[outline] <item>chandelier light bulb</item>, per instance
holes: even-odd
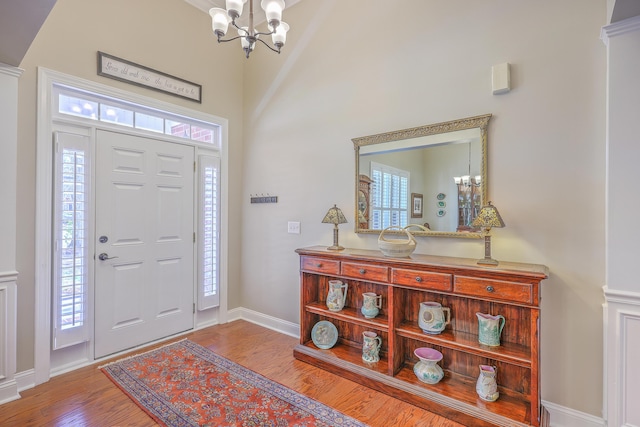
[[[246,49],[250,47],[251,43],[249,39],[248,38],[249,34],[248,27],[244,26],[245,27],[241,27],[238,29],[238,33],[240,37],[241,44],[243,49]]]
[[[248,0],[226,0],[226,8],[229,15],[233,21],[242,15],[244,5]]]
[[[272,25],[268,27],[272,32],[273,30],[272,39],[273,44],[280,49],[286,42],[286,35],[289,29],[289,25],[282,21],[280,23],[274,31]]]
[[[228,26],[231,21],[231,19],[225,10],[220,8],[212,8],[208,11],[212,19],[212,27],[213,31],[218,37],[222,37],[226,35],[228,28]]]
[[[284,0],[262,0],[261,5],[262,8],[265,12],[267,21],[272,27],[277,28],[282,18],[282,12],[285,7]]]

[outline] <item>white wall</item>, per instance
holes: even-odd
[[[343,209],[350,222],[340,227],[340,243],[348,247],[376,248],[376,236],[354,234],[355,180],[352,138],[492,112],[489,130],[489,197],[499,209],[507,227],[493,232],[493,256],[498,259],[545,264],[550,268],[550,278],[544,282],[542,294],[542,399],[595,416],[602,417],[602,286],[604,282],[605,48],[598,36],[606,20],[606,3],[599,0],[578,0],[523,2],[492,0],[487,2],[420,0],[401,0],[392,6],[385,0],[324,1],[301,2],[287,10],[284,18],[292,27],[282,55],[276,55],[258,47],[245,67],[245,123],[244,181],[242,195],[242,292],[242,306],[295,323],[299,319],[297,247],[332,243],[332,227],[320,222],[327,209],[335,203]],[[480,258],[483,254],[482,241],[444,238],[421,238],[416,252]],[[512,92],[498,96],[491,95],[491,66],[505,62],[512,63]],[[279,197],[277,204],[249,205],[249,194],[268,193]],[[287,234],[288,220],[301,220],[301,235]],[[390,18],[391,26],[380,28]]]
[[[18,83],[23,70],[0,63],[0,125],[0,192],[0,200],[4,201],[0,209],[0,275],[0,402],[11,400],[17,398],[17,384],[14,378],[16,371],[16,315],[17,307],[16,285],[17,281],[16,262],[16,198],[17,116],[16,106],[18,98]]]
[[[605,371],[606,415],[610,426],[640,426],[640,408],[637,404],[640,400],[640,368],[637,362],[640,358],[640,280],[637,273],[637,248],[640,231],[634,225],[637,221],[637,212],[640,208],[640,202],[636,194],[630,191],[630,184],[640,180],[640,171],[637,165],[640,154],[638,113],[640,109],[640,80],[637,72],[640,67],[640,16],[611,24],[603,30],[603,39],[607,47],[607,96],[608,113],[607,125],[606,250],[606,273],[604,325],[605,332],[604,356],[607,363]]]

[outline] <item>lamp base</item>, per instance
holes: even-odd
[[[496,260],[491,258],[485,258],[477,261],[477,264],[482,265],[487,265],[496,266],[500,263]]]
[[[344,250],[344,247],[338,245],[335,245],[327,247],[327,250],[330,250],[335,251]]]

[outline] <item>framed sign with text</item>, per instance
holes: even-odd
[[[202,101],[202,86],[138,64],[98,51],[98,75],[159,91],[201,103]]]

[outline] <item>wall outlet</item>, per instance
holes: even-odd
[[[293,234],[300,234],[300,222],[296,221],[289,221],[288,224],[288,233]]]

